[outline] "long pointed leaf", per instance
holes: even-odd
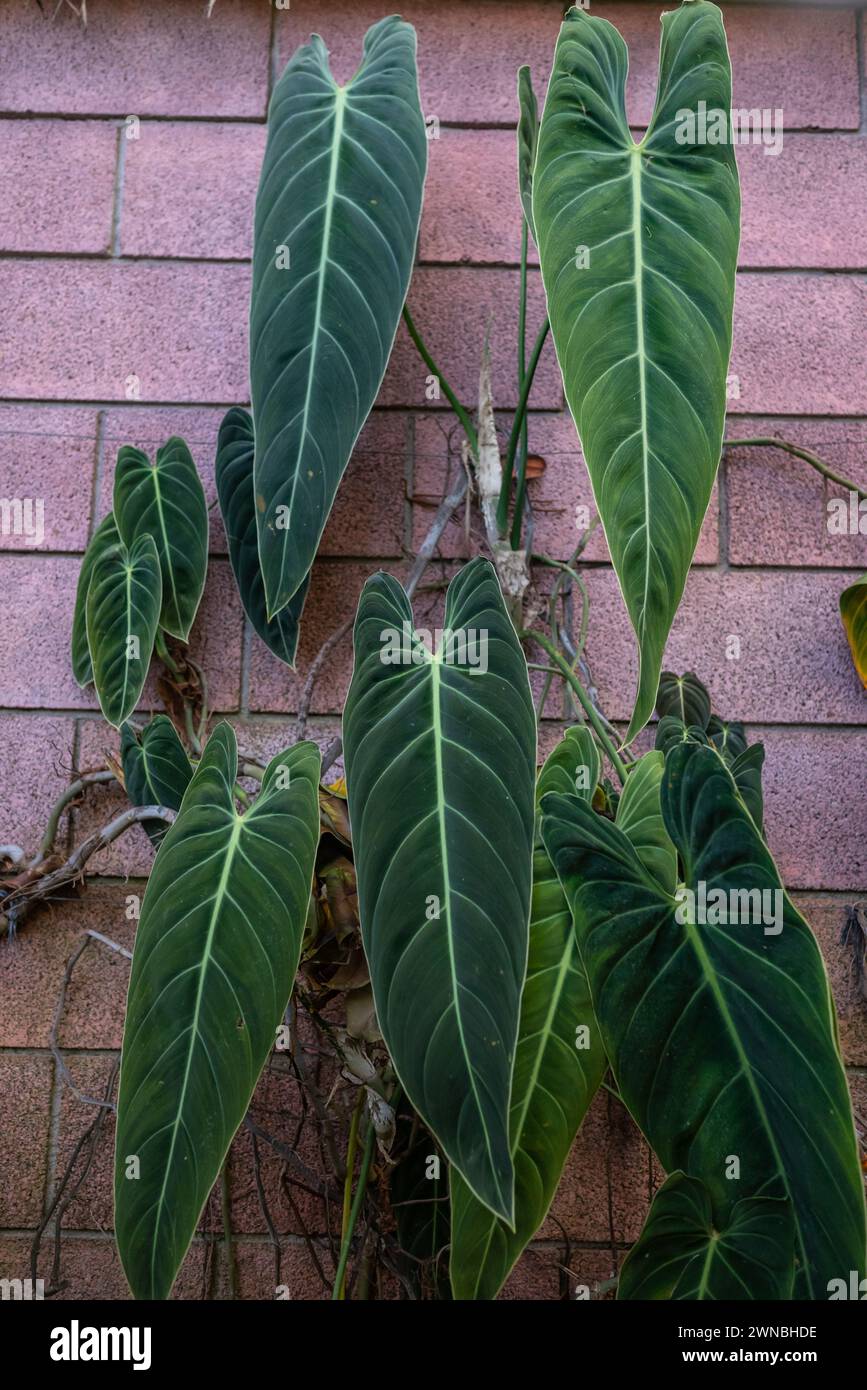
[[[269,619],[287,604],[308,574],[340,480],[382,381],[405,300],[415,252],[427,158],[427,138],[418,96],[415,31],[394,15],[373,26],[365,37],[363,63],[346,87],[334,84],[324,43],[317,35],[295,53],[275,88],[269,110],[268,137],[256,204],[250,325],[250,368],[252,411],[256,434],[255,485],[259,548]]]
[[[129,550],[120,540],[97,555],[91,574],[86,603],[86,619],[88,646],[91,654],[94,682],[102,713],[109,723],[119,728],[132,712],[140,696],[146,678],[158,625],[162,598],[162,585],[159,556],[152,536],[144,535],[137,539]]]
[[[790,1202],[780,1198],[745,1198],[733,1205],[730,1222],[721,1232],[714,1228],[712,1202],[705,1185],[681,1172],[673,1173],[657,1192],[641,1236],[631,1250],[621,1270],[618,1285],[618,1300],[688,1300],[701,1301],[790,1300],[794,1273],[794,1227]]]
[[[459,1299],[495,1299],[517,1260],[546,1217],[571,1146],[607,1066],[591,1003],[588,984],[579,956],[569,906],[550,860],[537,833],[534,855],[528,967],[523,991],[510,1116],[510,1141],[515,1170],[515,1231],[475,1198],[456,1169],[451,1169],[452,1233],[450,1267],[453,1295]],[[545,763],[538,780],[536,798],[564,786],[590,802],[598,779],[599,755],[587,728],[571,728]]]
[[[208,547],[208,510],[203,488],[189,448],[180,437],[172,437],[157,452],[154,465],[143,451],[126,445],[119,450],[114,482],[113,506],[118,529],[125,544],[129,547],[143,534],[150,534],[155,542],[161,565],[163,596],[160,625],[173,636],[186,642],[200,602],[206,578]]]
[[[254,433],[250,413],[234,407],[225,416],[220,426],[215,468],[219,504],[227,536],[231,564],[244,609],[257,634],[273,654],[294,670],[299,633],[300,619],[309,584],[308,575],[287,605],[269,622],[267,615],[264,584],[259,559],[253,477],[254,465]]]
[[[796,1298],[825,1298],[828,1280],[865,1264],[864,1198],[848,1092],[841,1060],[827,975],[811,930],[783,892],[776,867],[716,750],[686,742],[667,754],[661,797],[664,821],[683,861],[686,887],[698,898],[722,890],[733,920],[702,924],[649,875],[628,838],[577,799],[551,795],[543,801],[543,838],[570,900],[600,1028],[621,1095],[665,1167],[700,1178],[708,1188],[718,1230],[730,1223],[733,1205],[743,1196],[789,1197],[795,1218]],[[761,904],[781,909],[779,922],[729,893],[777,894]],[[740,1163],[739,1177],[728,1172],[732,1156]]]
[[[382,1034],[408,1096],[476,1195],[497,1214],[512,1221],[513,1170],[508,1137],[508,1109],[522,987],[526,968],[532,861],[536,728],[526,663],[491,564],[478,558],[463,569],[448,588],[443,639],[433,654],[422,648],[409,660],[413,615],[403,588],[388,575],[373,576],[362,591],[355,627],[355,667],[344,713],[343,736],[362,931]]]
[[[160,847],[143,902],[132,967],[123,1044],[117,1124],[115,1179],[116,1236],[122,1264],[136,1298],[166,1298],[193,1236],[204,1205],[272,1046],[293,986],[309,900],[319,825],[317,791],[320,761],[316,746],[303,742],[274,757],[266,771],[260,795],[243,816],[236,811],[233,796],[238,761],[234,732],[224,722],[212,733],[174,823]]]
[[[730,112],[730,67],[720,10],[703,0],[663,15],[659,84],[654,116],[641,144],[633,142],[624,106],[627,48],[617,31],[605,20],[570,9],[560,32],[542,121],[533,184],[533,212],[553,338],[613,562],[639,645],[640,682],[626,740],[632,739],[651,717],[667,633],[680,600],[719,463],[724,418],[739,226],[739,190],[733,145],[683,142],[682,111]]]
[[[642,862],[664,890],[672,895],[675,891],[677,878],[677,853],[665,828],[661,811],[660,792],[665,760],[661,751],[651,751],[645,755],[630,772],[617,807],[615,822],[629,838]]]

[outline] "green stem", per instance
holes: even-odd
[[[403,310],[403,317],[412,340],[429,371],[436,377],[444,395],[460,423],[465,433],[474,457],[478,458],[478,443],[477,434],[469,415],[454,393],[430,354],[413,320],[406,303]]]
[[[529,231],[526,218],[522,216],[518,340],[518,391],[522,388],[526,374],[526,331],[527,285]],[[520,545],[524,499],[524,489],[520,487],[516,498],[511,539],[512,548],[517,549]],[[528,451],[528,419],[525,411],[520,433],[518,452],[519,476],[525,476]]]
[[[168,669],[176,676],[180,675],[180,669],[170,654],[167,647],[162,629],[158,628],[156,633],[155,642],[155,649],[159,658]]]
[[[375,1127],[370,1123],[365,1142],[356,1190],[347,1215],[346,1210],[347,1187],[344,1188],[344,1220],[338,1266],[332,1293],[332,1301],[342,1301],[345,1297],[345,1278],[352,1239],[366,1191],[375,1145]],[[346,1183],[351,1192],[352,1175],[348,1153]],[[359,1111],[357,1107],[353,1117],[353,1123],[357,1136],[357,1118]],[[350,1132],[350,1146],[354,1141]],[[364,1087],[361,1091],[362,1101],[364,1096]],[[352,1155],[353,1165],[355,1156],[353,1151]]]
[[[368,1129],[355,1193],[349,1213],[348,1221],[344,1220],[338,1264],[332,1295],[332,1301],[344,1300],[343,1290],[350,1249],[358,1219],[365,1196],[376,1140],[375,1129],[371,1121]],[[388,1100],[389,1105],[395,1112],[402,1093],[402,1087],[397,1084]],[[347,1181],[351,1184],[351,1170],[347,1160]],[[344,1187],[344,1214],[345,1210],[346,1187]],[[366,1091],[362,1087],[361,1096],[362,1101]]]
[[[508,509],[515,458],[529,396],[542,350],[550,328],[550,322],[546,316],[535,341],[519,397],[508,442],[497,514],[497,520],[501,534],[505,534],[508,526]],[[525,484],[526,460],[518,482],[518,492],[523,507],[523,492]]]
[[[521,639],[534,642],[545,650],[575,693],[596,733],[622,784],[626,783],[627,771],[625,765],[607,732],[597,711],[580,681],[552,641],[543,633],[530,629],[525,629],[520,634]]]
[[[867,500],[867,491],[832,469],[813,453],[789,442],[772,437],[756,437],[754,438],[730,439],[724,442],[724,449],[751,446],[777,448],[806,462],[824,477],[847,490],[854,492],[862,499]]]

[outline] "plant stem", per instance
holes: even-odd
[[[365,1088],[360,1086],[351,1121],[347,1151],[343,1198],[341,1237],[341,1249],[346,1239],[349,1228],[352,1200],[352,1194],[359,1125],[365,1097]],[[341,1285],[338,1294],[338,1299],[343,1301],[346,1289]]]
[[[436,378],[448,402],[459,421],[466,435],[474,457],[478,458],[478,443],[477,434],[467,411],[461,404],[431,356],[413,320],[406,303],[403,310],[403,317],[412,340],[425,364]]]
[[[29,868],[34,868],[41,864],[52,852],[61,816],[68,805],[78,797],[88,786],[116,781],[115,774],[107,769],[83,774],[67,787],[53,807],[37,854],[30,863]]]
[[[724,450],[749,446],[777,448],[806,462],[827,479],[849,491],[855,492],[862,499],[867,500],[867,492],[855,483],[832,469],[813,453],[790,442],[773,437],[757,437],[751,438],[731,439],[724,441]]]
[[[180,675],[180,669],[170,654],[168,650],[162,629],[157,628],[155,639],[155,649],[159,658],[168,669],[176,676]]]
[[[508,524],[508,506],[516,452],[529,397],[540,355],[550,328],[550,323],[547,315],[536,338],[520,393],[514,417],[503,468],[503,477],[498,506],[497,519],[501,533],[505,535]],[[526,460],[524,460],[523,475],[518,480],[518,491],[523,507],[523,491],[525,483]]]
[[[608,734],[593,704],[579,679],[553,642],[543,633],[530,629],[525,629],[520,634],[521,639],[535,642],[545,650],[575,693],[578,698],[621,782],[625,785],[627,774],[626,767]]]
[[[518,334],[518,388],[520,393],[526,375],[526,321],[527,299],[527,267],[529,236],[529,230],[526,218],[522,216],[521,241],[521,259]],[[519,486],[516,497],[511,538],[512,549],[517,549],[520,545],[524,499],[524,488]],[[528,450],[528,425],[527,416],[525,411],[520,433],[518,454],[520,478],[525,475]]]
[[[351,1244],[358,1218],[365,1195],[375,1146],[375,1129],[371,1121],[368,1129],[360,1167],[358,1182],[348,1215],[345,1220],[338,1265],[331,1301],[342,1301],[345,1297],[345,1278]],[[349,1154],[347,1160],[347,1183],[351,1189],[352,1174],[348,1164]],[[357,1106],[353,1119],[357,1131]],[[362,1102],[365,1093],[362,1087],[360,1098]],[[346,1189],[344,1189],[344,1203],[346,1198]]]
[[[228,1155],[221,1169],[221,1207],[226,1257],[228,1292],[229,1299],[235,1299],[237,1295],[234,1245],[231,1218],[229,1176],[229,1161]]]

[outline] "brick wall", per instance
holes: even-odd
[[[116,743],[71,675],[68,650],[75,581],[86,540],[110,504],[113,461],[121,442],[153,448],[173,432],[188,438],[212,499],[214,442],[223,410],[247,399],[246,324],[252,210],[270,81],[294,46],[314,29],[324,33],[341,77],[353,71],[365,27],[385,10],[373,0],[296,0],[280,14],[261,0],[217,0],[211,20],[193,0],[91,0],[86,32],[65,9],[53,24],[22,0],[0,8],[0,295],[4,326],[0,371],[0,495],[45,499],[44,543],[0,536],[5,638],[0,673],[1,840],[35,850],[49,807],[74,770],[97,767]],[[718,708],[767,742],[767,833],[788,882],[819,936],[832,973],[857,1103],[867,1112],[866,1008],[840,937],[846,903],[867,892],[867,840],[864,823],[867,709],[837,617],[838,592],[867,565],[867,537],[829,537],[824,504],[834,492],[807,466],[778,453],[743,449],[726,457],[669,651],[668,665],[694,668],[710,686]],[[744,211],[733,359],[741,396],[731,401],[731,436],[784,432],[867,486],[865,175],[867,171],[862,20],[851,8],[724,5],[735,77],[735,106],[783,107],[787,133],[780,157],[740,148]],[[514,180],[515,69],[526,60],[543,87],[561,7],[543,0],[405,0],[403,14],[418,26],[424,112],[438,117],[411,309],[451,384],[470,403],[486,324],[491,320],[496,403],[513,408],[519,229]],[[53,1014],[67,961],[88,925],[129,948],[126,894],[142,891],[151,853],[138,830],[93,861],[101,876],[79,904],[46,910],[0,951],[0,1275],[27,1276],[27,1251],[77,1139],[90,1123],[118,1052],[128,965],[121,955],[92,945],[75,969],[57,1039],[77,1096],[50,1052]],[[210,677],[212,706],[244,726],[244,745],[265,751],[284,745],[306,669],[324,639],[353,609],[363,578],[378,565],[396,568],[423,532],[446,475],[448,417],[425,399],[425,375],[402,328],[379,402],[352,461],[314,570],[297,677],[287,673],[246,630],[216,522],[207,590],[191,649]],[[559,1297],[566,1232],[571,1271],[585,1283],[607,1278],[638,1229],[656,1174],[630,1119],[602,1092],[583,1128],[551,1217],[508,1287],[512,1297]],[[544,355],[532,401],[531,448],[547,460],[545,475],[531,485],[538,548],[563,556],[573,547],[575,504],[591,500],[551,350]],[[118,1297],[126,1289],[111,1241],[111,1121],[63,1221],[62,1272],[68,1297]],[[628,718],[635,677],[634,643],[601,540],[588,551],[591,665],[608,714]],[[241,1295],[273,1297],[273,1254],[255,1195],[248,1136],[232,1155],[232,1211]],[[593,5],[622,30],[631,48],[630,112],[636,126],[647,119],[654,87],[660,5],[637,2]],[[297,1297],[321,1298],[323,1286],[270,1158],[264,1168],[283,1249],[283,1277]],[[327,667],[314,697],[310,732],[326,741],[335,730],[352,659],[346,642]],[[177,1288],[186,1297],[225,1287],[211,1211]],[[71,845],[110,817],[122,799],[102,788],[62,823],[60,845]],[[291,1083],[275,1063],[256,1098],[259,1111],[290,1137]],[[301,1217],[314,1236],[323,1232],[321,1204],[300,1196]],[[467,554],[465,535],[455,526],[442,543],[447,561]],[[531,275],[531,331],[543,308],[537,272]],[[741,637],[741,660],[724,657],[729,635]],[[138,140],[125,139],[123,120],[139,117]],[[140,379],[140,401],[124,396],[130,375]]]

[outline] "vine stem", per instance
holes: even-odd
[[[520,634],[521,640],[531,641],[542,647],[555,664],[578,698],[620,780],[621,784],[625,785],[628,770],[609,736],[599,715],[582,684],[556,646],[545,634],[532,629],[524,629]]]
[[[66,788],[53,807],[37,854],[31,861],[29,867],[32,869],[38,867],[52,852],[61,816],[66,807],[90,786],[115,781],[115,774],[109,770],[100,770],[83,774]]]
[[[777,448],[806,462],[825,478],[849,491],[855,492],[863,500],[867,500],[867,492],[855,483],[832,469],[813,453],[793,443],[770,436],[749,438],[731,439],[724,441],[724,450],[749,446]]]
[[[458,399],[432,357],[417,328],[406,304],[403,309],[403,317],[412,340],[426,366],[436,378],[452,409],[459,420],[469,442],[474,457],[478,458],[478,443],[477,434],[469,415]]]
[[[348,1239],[352,1206],[352,1188],[357,1147],[359,1123],[365,1096],[365,1088],[361,1086],[352,1115],[348,1142],[344,1185],[341,1236],[341,1254],[348,1246]],[[341,1301],[345,1300],[345,1263],[343,1271],[336,1282],[336,1300]]]
[[[375,1144],[376,1135],[374,1126],[371,1121],[366,1136],[357,1185],[342,1237],[338,1266],[332,1293],[332,1301],[342,1301],[345,1295],[344,1285],[350,1249],[352,1240],[366,1192]],[[347,1183],[351,1186],[351,1170],[347,1167]],[[361,1095],[362,1101],[365,1093],[362,1087]],[[352,1121],[357,1124],[355,1114]]]
[[[550,321],[546,315],[535,341],[525,376],[521,388],[506,452],[503,468],[503,477],[498,505],[497,520],[501,534],[506,535],[508,527],[508,508],[515,458],[523,422],[539,359],[550,329]],[[518,477],[519,492],[522,488],[524,479]],[[523,472],[525,476],[526,466],[525,460]]]

